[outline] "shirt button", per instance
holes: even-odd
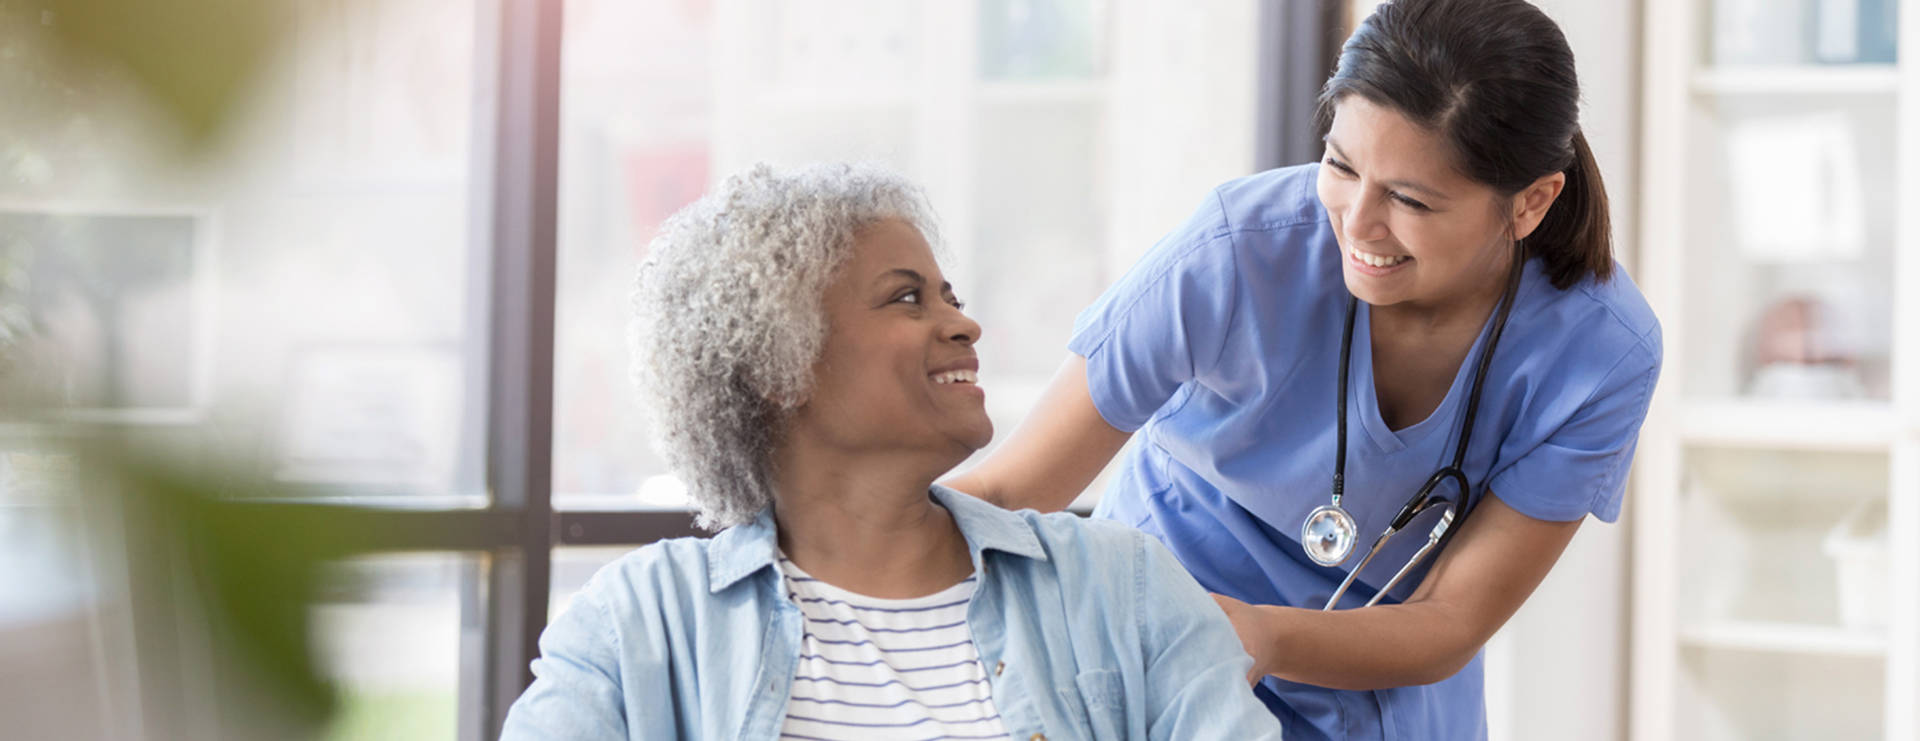
[[[1047,741],[1046,736],[1040,733],[1035,733],[1030,737],[1030,741]]]
[[[999,661],[996,665],[994,672],[995,676],[1000,676],[1004,671],[1006,666],[1004,661]]]

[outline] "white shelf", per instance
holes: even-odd
[[[1889,403],[1868,401],[1792,401],[1733,399],[1695,400],[1683,402],[1680,414],[1680,435],[1687,444],[1739,448],[1770,448],[1831,451],[1885,451],[1897,437],[1897,417]]]
[[[1888,642],[1885,632],[1832,626],[1722,620],[1708,622],[1682,629],[1680,639],[1683,644],[1701,648],[1758,652],[1804,654],[1827,656],[1882,657],[1886,653]]]
[[[1893,65],[1862,65],[1727,66],[1700,70],[1693,75],[1691,88],[1697,95],[1891,95],[1897,92],[1900,82],[1898,68]]]
[[[1804,23],[1793,3],[1747,3],[1758,18],[1718,18],[1731,6],[1712,0],[1642,3],[1643,87],[1636,279],[1664,325],[1669,360],[1636,452],[1633,503],[1633,627],[1628,737],[1648,740],[1774,738],[1920,738],[1920,578],[1920,375],[1915,353],[1920,341],[1920,211],[1911,208],[1920,182],[1920,74],[1909,58],[1898,65],[1713,65],[1702,59],[1719,33],[1744,33]],[[1876,305],[1874,333],[1890,340],[1873,358],[1890,401],[1790,401],[1698,395],[1689,391],[1738,374],[1733,354],[1751,349],[1751,331],[1726,315],[1766,286],[1746,285],[1699,259],[1703,235],[1723,232],[1733,195],[1722,129],[1725,116],[1838,107],[1857,127],[1862,188],[1885,201],[1874,239],[1889,241],[1881,258],[1864,267],[1891,284],[1889,306]],[[1807,599],[1804,587],[1826,565],[1798,562],[1780,548],[1815,549],[1833,520],[1801,518],[1810,507],[1883,499],[1888,511],[1887,629],[1859,630],[1832,625],[1703,618],[1687,613],[1704,565],[1712,588],[1756,590],[1779,599]],[[1902,0],[1896,43],[1904,53],[1920,48],[1920,15],[1912,0]],[[1818,271],[1849,269],[1830,261],[1802,277],[1789,268],[1767,277],[1782,287],[1817,281]],[[1783,659],[1794,667],[1789,673],[1764,670]],[[1780,145],[1805,150],[1810,143],[1782,141]],[[1813,156],[1811,152],[1782,151],[1782,157]]]

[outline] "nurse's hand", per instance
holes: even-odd
[[[1281,643],[1275,633],[1277,621],[1271,619],[1271,611],[1265,607],[1253,605],[1219,594],[1211,594],[1213,598],[1229,618],[1244,648],[1255,661],[1248,675],[1249,684],[1255,684],[1278,669],[1269,658],[1262,655]]]
[[[1406,602],[1333,611],[1273,605],[1251,605],[1215,594],[1213,598],[1230,619],[1244,647],[1254,660],[1254,678],[1270,675],[1292,682],[1339,690],[1368,690],[1436,683],[1454,675],[1471,662],[1484,645],[1528,597],[1562,553],[1582,522],[1537,521],[1509,507],[1493,492],[1482,501]]]

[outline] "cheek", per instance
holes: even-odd
[[[1478,261],[1486,251],[1488,242],[1486,236],[1478,225],[1453,223],[1426,218],[1402,218],[1396,226],[1396,234],[1409,252],[1432,267],[1464,266]]]
[[[856,395],[871,397],[878,395],[896,396],[903,392],[914,393],[924,376],[923,354],[920,346],[912,342],[913,338],[896,331],[890,334],[877,328],[868,334],[835,347],[829,357],[840,387]]]
[[[1344,209],[1346,201],[1342,188],[1323,171],[1317,179],[1316,189],[1318,198],[1331,217],[1337,220]]]
[[[812,381],[807,400],[807,405],[820,409],[839,409],[846,405],[848,395],[847,391],[850,386],[857,387],[857,381],[854,377],[858,370],[834,359],[823,358],[814,368]]]
[[[841,337],[830,340],[815,367],[815,389],[830,390],[835,398],[843,400],[865,388],[871,393],[878,390],[874,385],[879,369],[872,351],[866,344],[855,339]]]
[[[1409,218],[1396,215],[1389,223],[1398,244],[1414,257],[1430,264],[1442,262],[1448,258],[1447,251],[1443,246],[1444,241],[1436,242],[1433,227],[1416,218]]]
[[[1343,215],[1349,202],[1349,196],[1342,187],[1337,184],[1323,184],[1320,189],[1320,200],[1327,214],[1329,224],[1337,240],[1344,241],[1344,220]]]

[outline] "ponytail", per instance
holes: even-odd
[[[1546,274],[1557,289],[1565,290],[1589,274],[1599,281],[1606,281],[1613,271],[1612,238],[1608,197],[1596,161],[1583,133],[1576,130],[1572,138],[1573,160],[1564,171],[1566,179],[1563,189],[1534,231],[1522,241],[1527,255],[1541,257]]]

